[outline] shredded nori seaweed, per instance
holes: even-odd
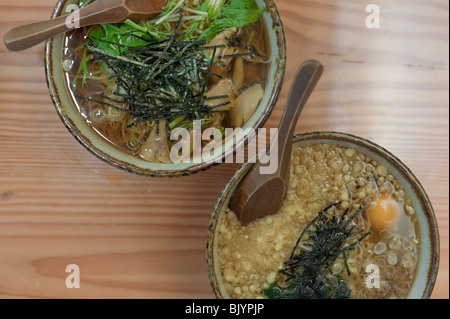
[[[184,115],[189,121],[211,119],[216,108],[224,107],[227,103],[212,107],[205,106],[205,101],[222,98],[205,96],[210,77],[214,75],[211,71],[216,56],[216,52],[221,46],[206,47],[206,40],[189,41],[177,39],[185,35],[178,31],[182,20],[181,14],[173,34],[148,45],[136,47],[129,47],[113,43],[124,50],[120,55],[113,54],[102,49],[100,43],[105,44],[104,40],[88,36],[84,45],[89,53],[94,55],[96,60],[101,63],[103,68],[109,72],[116,82],[116,86],[112,96],[102,95],[103,101],[89,97],[75,96],[80,99],[108,106],[131,115],[132,120],[128,127],[133,126],[141,122],[149,122],[174,119]],[[214,54],[209,58],[200,53],[206,50],[212,50]]]
[[[331,275],[331,267],[341,255],[344,259],[347,272],[349,276],[351,274],[347,262],[347,253],[355,248],[357,244],[367,237],[369,233],[362,235],[364,230],[356,230],[357,226],[353,221],[363,212],[364,206],[357,210],[352,216],[348,217],[348,209],[340,216],[334,213],[331,217],[327,216],[327,212],[341,203],[330,205],[324,210],[304,229],[296,243],[289,260],[285,264],[284,269],[279,272],[284,277],[284,281],[290,285],[286,288],[280,287],[277,283],[273,283],[269,288],[264,291],[265,295],[273,299],[348,299],[351,291],[342,277]],[[352,243],[347,243],[352,237],[363,235]],[[301,243],[307,233],[310,238],[305,243]]]

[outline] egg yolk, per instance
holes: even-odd
[[[386,196],[382,196],[374,202],[373,202],[367,207],[365,212],[366,218],[370,221],[371,229],[379,232],[384,229],[392,229],[396,227],[401,217],[402,208],[400,204],[392,198]]]

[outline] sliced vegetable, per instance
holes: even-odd
[[[142,146],[139,154],[142,159],[155,163],[171,163],[168,137],[166,133],[166,120],[161,120],[163,121],[159,121],[159,125],[155,125],[146,143]]]
[[[230,123],[233,127],[242,127],[253,115],[264,95],[264,91],[261,85],[257,84],[258,85],[253,86],[242,93],[235,101],[234,106],[229,113]]]
[[[234,104],[235,96],[233,90],[233,86],[230,80],[226,79],[222,79],[212,88],[205,94],[206,98],[205,105],[211,108],[212,111],[227,111],[233,108]]]

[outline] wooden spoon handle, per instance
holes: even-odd
[[[313,60],[309,60],[302,64],[297,73],[292,84],[285,110],[279,125],[278,145],[279,149],[279,164],[284,163],[284,161],[290,159],[292,150],[292,140],[298,120],[309,98],[320,78],[323,72],[323,67],[320,62]],[[280,167],[285,167],[288,171],[287,172],[280,172],[282,177],[284,173],[288,173],[290,168],[288,164]]]
[[[279,126],[278,133],[271,146],[271,150],[276,149],[276,143],[278,143],[278,162],[274,173],[272,169],[267,173],[260,170],[263,165],[261,161],[252,167],[234,193],[230,201],[229,206],[243,225],[247,225],[257,219],[277,213],[281,207],[289,187],[289,181],[293,134],[298,120],[303,109],[314,88],[319,80],[323,71],[323,66],[317,61],[311,60],[306,62],[301,66],[294,79],[285,109]]]
[[[4,40],[6,47],[11,51],[21,51],[32,47],[54,36],[69,30],[66,23],[66,16],[54,19],[20,26],[12,29],[6,33]]]
[[[80,10],[78,13],[79,20],[72,20],[70,15],[64,16],[49,20],[20,26],[12,29],[6,33],[4,40],[6,47],[11,51],[21,51],[32,47],[59,34],[72,30],[76,27],[81,27],[101,23],[105,23],[118,22],[127,17],[129,12],[126,8],[119,6],[112,6],[108,8],[102,7],[94,3]],[[122,0],[116,1],[121,5]],[[77,17],[77,14],[72,17]]]

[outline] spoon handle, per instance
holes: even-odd
[[[101,23],[105,23],[118,22],[122,19],[128,16],[128,10],[120,6],[110,6],[114,3],[109,3],[110,7],[105,7],[105,3],[108,4],[108,1],[97,1],[78,11],[77,15],[73,14],[74,20],[69,19],[70,15],[63,16],[45,21],[38,22],[20,26],[12,29],[5,34],[4,42],[9,51],[21,51],[32,47],[57,35],[74,29],[75,24],[76,28]],[[114,2],[122,3],[122,0],[114,0]]]
[[[323,67],[320,62],[313,60],[309,60],[302,64],[294,78],[288,98],[288,100],[279,126],[278,141],[278,154],[280,167],[288,171],[286,172],[280,172],[281,177],[289,173],[290,165],[281,165],[290,159],[292,150],[292,139],[300,116],[308,100],[320,78],[323,72]]]

